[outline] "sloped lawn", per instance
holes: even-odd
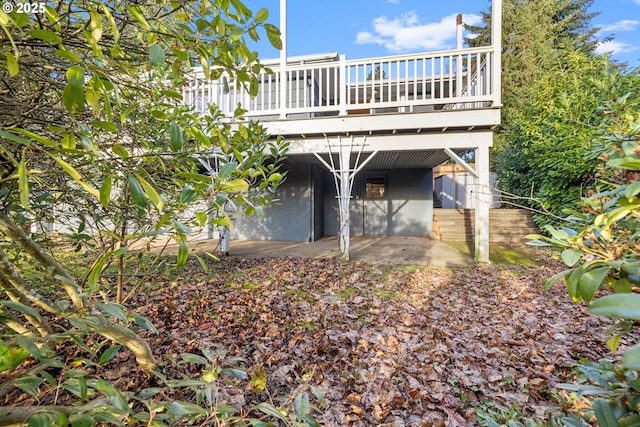
[[[228,357],[241,356],[250,379],[219,390],[218,402],[249,410],[254,404],[293,394],[312,384],[324,393],[326,403],[318,420],[327,426],[409,426],[476,425],[474,406],[490,407],[495,403],[541,418],[548,406],[558,404],[550,398],[556,384],[571,380],[571,366],[581,358],[613,357],[606,348],[606,329],[611,321],[590,315],[584,307],[571,302],[561,284],[544,293],[542,283],[562,267],[555,261],[546,257],[539,265],[526,267],[499,265],[461,269],[397,266],[312,259],[229,259],[210,263],[206,273],[195,259],[171,278],[147,284],[127,301],[127,306],[152,320],[160,334],[145,333],[159,360],[179,359],[182,352],[201,354],[201,349],[225,349]],[[127,352],[121,351],[100,374],[125,391],[165,385],[141,372]],[[188,364],[164,373],[177,378],[182,373],[198,378],[200,368]],[[165,398],[194,399],[187,391],[165,389]],[[31,398],[15,390],[4,399],[27,405]],[[48,404],[46,395],[40,404]]]

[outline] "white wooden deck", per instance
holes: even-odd
[[[353,60],[347,60],[345,56],[334,53],[289,58],[284,74],[276,61],[264,62],[271,70],[259,74],[253,84],[257,84],[258,92],[252,99],[247,89],[249,82],[242,82],[224,76],[217,80],[207,80],[200,69],[195,72],[183,90],[183,101],[202,113],[213,103],[225,114],[231,116],[239,106],[246,110],[245,117],[258,119],[275,133],[294,135],[355,132],[359,130],[400,131],[407,129],[439,128],[445,130],[452,127],[470,129],[497,124],[495,114],[467,114],[463,116],[450,113],[463,110],[494,110],[500,104],[499,79],[494,69],[494,51],[492,47],[478,48]],[[424,120],[409,119],[398,121],[398,116],[407,113],[431,113],[435,112],[449,113]],[[332,118],[335,120],[304,120],[304,119]],[[384,116],[369,121],[368,116]],[[387,123],[395,123],[392,130]]]

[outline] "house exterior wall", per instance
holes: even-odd
[[[456,172],[438,176],[435,180],[435,190],[442,204],[442,208],[449,209],[474,209],[477,204],[477,192],[481,191],[474,178],[469,173],[463,172]],[[490,208],[498,208],[501,206],[499,192],[497,191],[498,187],[497,176],[495,173],[490,173],[489,184],[493,192]]]
[[[429,236],[433,229],[433,202],[432,173],[431,169],[408,169],[406,170],[396,170],[363,172],[356,176],[353,189],[350,207],[351,213],[350,235],[372,234],[379,235],[410,236]],[[324,197],[324,229],[325,235],[338,235],[338,219],[335,187],[332,176],[326,171],[324,182],[325,186]],[[372,177],[384,177],[386,181],[386,198],[378,200],[366,200],[365,180]]]
[[[234,230],[231,235],[232,239],[240,239],[300,241],[313,241],[325,236],[338,234],[338,214],[334,179],[331,173],[314,164],[301,164],[297,163],[288,165],[287,180],[277,189],[276,196],[280,200],[280,205],[268,207],[263,218],[255,216],[247,218],[237,212]],[[357,175],[354,184],[350,206],[351,214],[351,235],[371,234],[403,236],[427,236],[432,232],[433,202],[432,173],[430,169],[413,169],[409,170],[397,170],[362,172]],[[365,200],[365,183],[368,178],[381,176],[386,178],[386,198],[381,200]]]
[[[241,211],[237,213],[234,228],[231,234],[231,239],[252,240],[274,240],[297,241],[310,241],[312,237],[312,202],[311,169],[309,164],[290,164],[287,169],[288,171],[286,179],[279,187],[276,194],[280,204],[266,208],[263,219],[256,215],[249,217],[244,217]]]

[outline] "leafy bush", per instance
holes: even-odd
[[[618,88],[613,92],[619,96],[603,104],[600,109],[602,118],[593,150],[601,162],[597,175],[599,192],[579,202],[579,209],[567,210],[571,227],[556,228],[546,225],[551,237],[532,235],[530,244],[555,246],[562,249],[561,258],[569,268],[548,280],[546,287],[563,278],[569,294],[575,302],[585,301],[592,313],[619,319],[610,329],[612,336],[607,343],[611,351],[616,351],[622,337],[636,326],[634,321],[640,320],[640,243],[640,81],[638,74],[629,74],[622,80],[635,83],[631,90],[627,87]],[[640,386],[635,371],[640,370],[640,343],[624,350],[621,368],[606,363],[600,366],[584,364],[579,368],[596,387],[582,386],[572,388],[578,393],[592,399],[592,412],[601,426],[637,425],[640,414],[640,401],[637,396]],[[620,93],[623,88],[628,91]]]

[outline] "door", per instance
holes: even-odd
[[[382,173],[374,174],[370,173],[365,176],[364,182],[365,186],[364,196],[363,225],[365,235],[388,235],[388,204],[387,177],[386,173]]]

